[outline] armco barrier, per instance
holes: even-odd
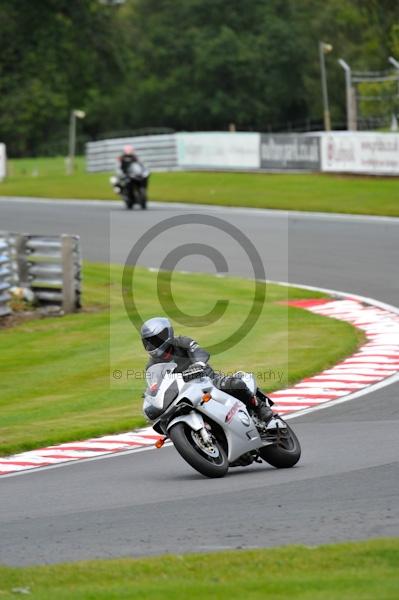
[[[174,134],[159,135],[112,139],[89,142],[86,146],[86,167],[89,172],[104,171],[115,171],[117,164],[117,158],[122,152],[124,146],[128,144],[133,145],[141,161],[151,170],[160,170],[173,169],[177,168],[177,156],[176,139]]]
[[[54,306],[66,313],[73,312],[81,307],[81,261],[79,237],[70,235],[52,236],[44,236],[13,233],[0,235],[0,254],[3,247],[3,263],[4,279],[4,306],[0,310],[0,317],[10,313],[7,303],[9,299],[8,290],[11,282],[17,286],[30,289],[33,293],[35,302],[42,306]]]
[[[9,238],[6,233],[0,233],[0,317],[8,315],[11,313],[8,303],[10,299],[9,290],[11,286],[11,274],[12,270],[10,253]]]

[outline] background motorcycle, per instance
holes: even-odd
[[[114,176],[110,178],[110,182],[113,187],[114,191],[120,194],[125,203],[127,209],[131,210],[135,204],[140,205],[142,209],[146,209],[147,203],[147,186],[150,173],[140,162],[136,161],[130,164],[126,174],[122,174],[118,177]]]
[[[181,373],[173,373],[177,363],[158,363],[147,370],[148,387],[144,395],[144,412],[153,423],[154,430],[166,437],[157,444],[159,448],[168,436],[180,454],[195,470],[208,477],[223,477],[227,472],[229,467],[250,465],[252,463],[265,461],[277,468],[286,468],[294,466],[300,458],[301,450],[299,442],[294,432],[285,421],[276,414],[267,424],[260,420],[252,410],[248,411],[244,403],[215,387],[211,379],[206,375],[202,367],[193,367]],[[241,373],[247,385],[255,395],[258,391],[255,380],[252,374]],[[262,395],[264,401],[272,404],[268,398]]]

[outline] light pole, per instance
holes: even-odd
[[[397,61],[394,57],[390,56],[388,59],[388,60],[395,68],[399,70],[399,61]]]
[[[74,161],[76,146],[76,118],[83,119],[86,115],[85,111],[79,110],[72,110],[70,114],[69,135],[69,150],[67,166],[67,174],[70,175],[73,173],[74,167]]]
[[[397,71],[398,81],[398,98],[399,96],[399,61],[396,60],[393,56],[389,56],[388,60],[393,66]],[[397,115],[394,113],[392,117],[392,121],[391,130],[393,131],[397,131],[398,129]]]
[[[354,96],[352,88],[351,75],[351,69],[347,63],[343,59],[339,59],[338,62],[345,72],[346,90],[346,99],[347,121],[347,127],[348,131],[356,130],[356,120],[354,106]]]
[[[321,81],[322,89],[323,105],[324,123],[324,127],[325,131],[331,131],[331,121],[329,107],[328,97],[327,80],[325,64],[325,55],[333,50],[333,46],[329,44],[319,40],[319,55],[320,59]]]
[[[399,95],[399,61],[394,58],[395,57],[390,56],[388,59],[388,60],[394,67],[397,71],[398,79],[398,97]]]

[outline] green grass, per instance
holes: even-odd
[[[292,210],[399,216],[399,177],[385,178],[320,174],[259,174],[237,173],[170,172],[152,174],[150,182],[150,200],[196,203]],[[80,156],[76,162],[76,172],[72,177],[65,174],[64,158],[21,159],[9,161],[9,176],[0,186],[0,194],[57,198],[116,199],[108,181],[110,175],[105,173],[89,174],[85,172],[84,159]]]
[[[107,265],[86,264],[84,270],[84,312],[63,317],[30,320],[0,331],[0,348],[2,367],[0,395],[0,455],[61,442],[130,429],[144,424],[141,394],[145,386],[142,374],[146,359],[139,335],[128,319],[121,300],[121,281],[122,267],[113,266],[110,278]],[[362,338],[358,330],[348,324],[316,315],[282,304],[288,298],[320,297],[319,293],[267,284],[265,301],[256,327],[234,347],[211,358],[212,366],[227,373],[240,369],[258,372],[260,385],[270,391],[322,370],[354,351]],[[243,322],[252,305],[254,282],[232,278],[223,279],[201,274],[187,275],[175,273],[172,280],[172,290],[177,306],[194,317],[206,313],[220,297],[230,300],[224,317],[213,325],[190,327],[176,326],[177,333],[191,335],[206,348],[223,339]],[[157,298],[157,274],[144,269],[135,269],[134,288],[139,297],[138,308],[143,319],[164,313]],[[123,374],[117,381],[111,376],[116,369]],[[171,308],[169,315],[174,321],[177,313]]]
[[[171,556],[143,559],[100,560],[57,565],[22,568],[0,567],[0,598],[16,598],[17,592],[11,591],[16,589],[29,591],[31,600],[113,600],[133,599],[144,600],[164,598],[178,600],[211,598],[217,600],[254,600],[258,599],[301,600],[392,600],[398,599],[399,579],[399,540],[394,538],[316,547],[288,546],[283,548],[247,551],[235,551],[201,555]]]

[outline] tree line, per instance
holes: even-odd
[[[0,140],[6,143],[11,156],[66,153],[69,114],[72,109],[83,109],[87,116],[78,126],[85,139],[97,139],[107,132],[115,134],[153,128],[169,128],[175,130],[225,130],[232,124],[243,130],[270,131],[322,120],[318,41],[322,40],[333,45],[333,51],[325,56],[332,118],[337,125],[345,123],[345,98],[344,75],[336,60],[341,57],[358,70],[384,70],[388,68],[387,57],[392,55],[399,60],[399,3],[395,0],[213,0],[127,0],[119,5],[93,0],[0,0]]]

